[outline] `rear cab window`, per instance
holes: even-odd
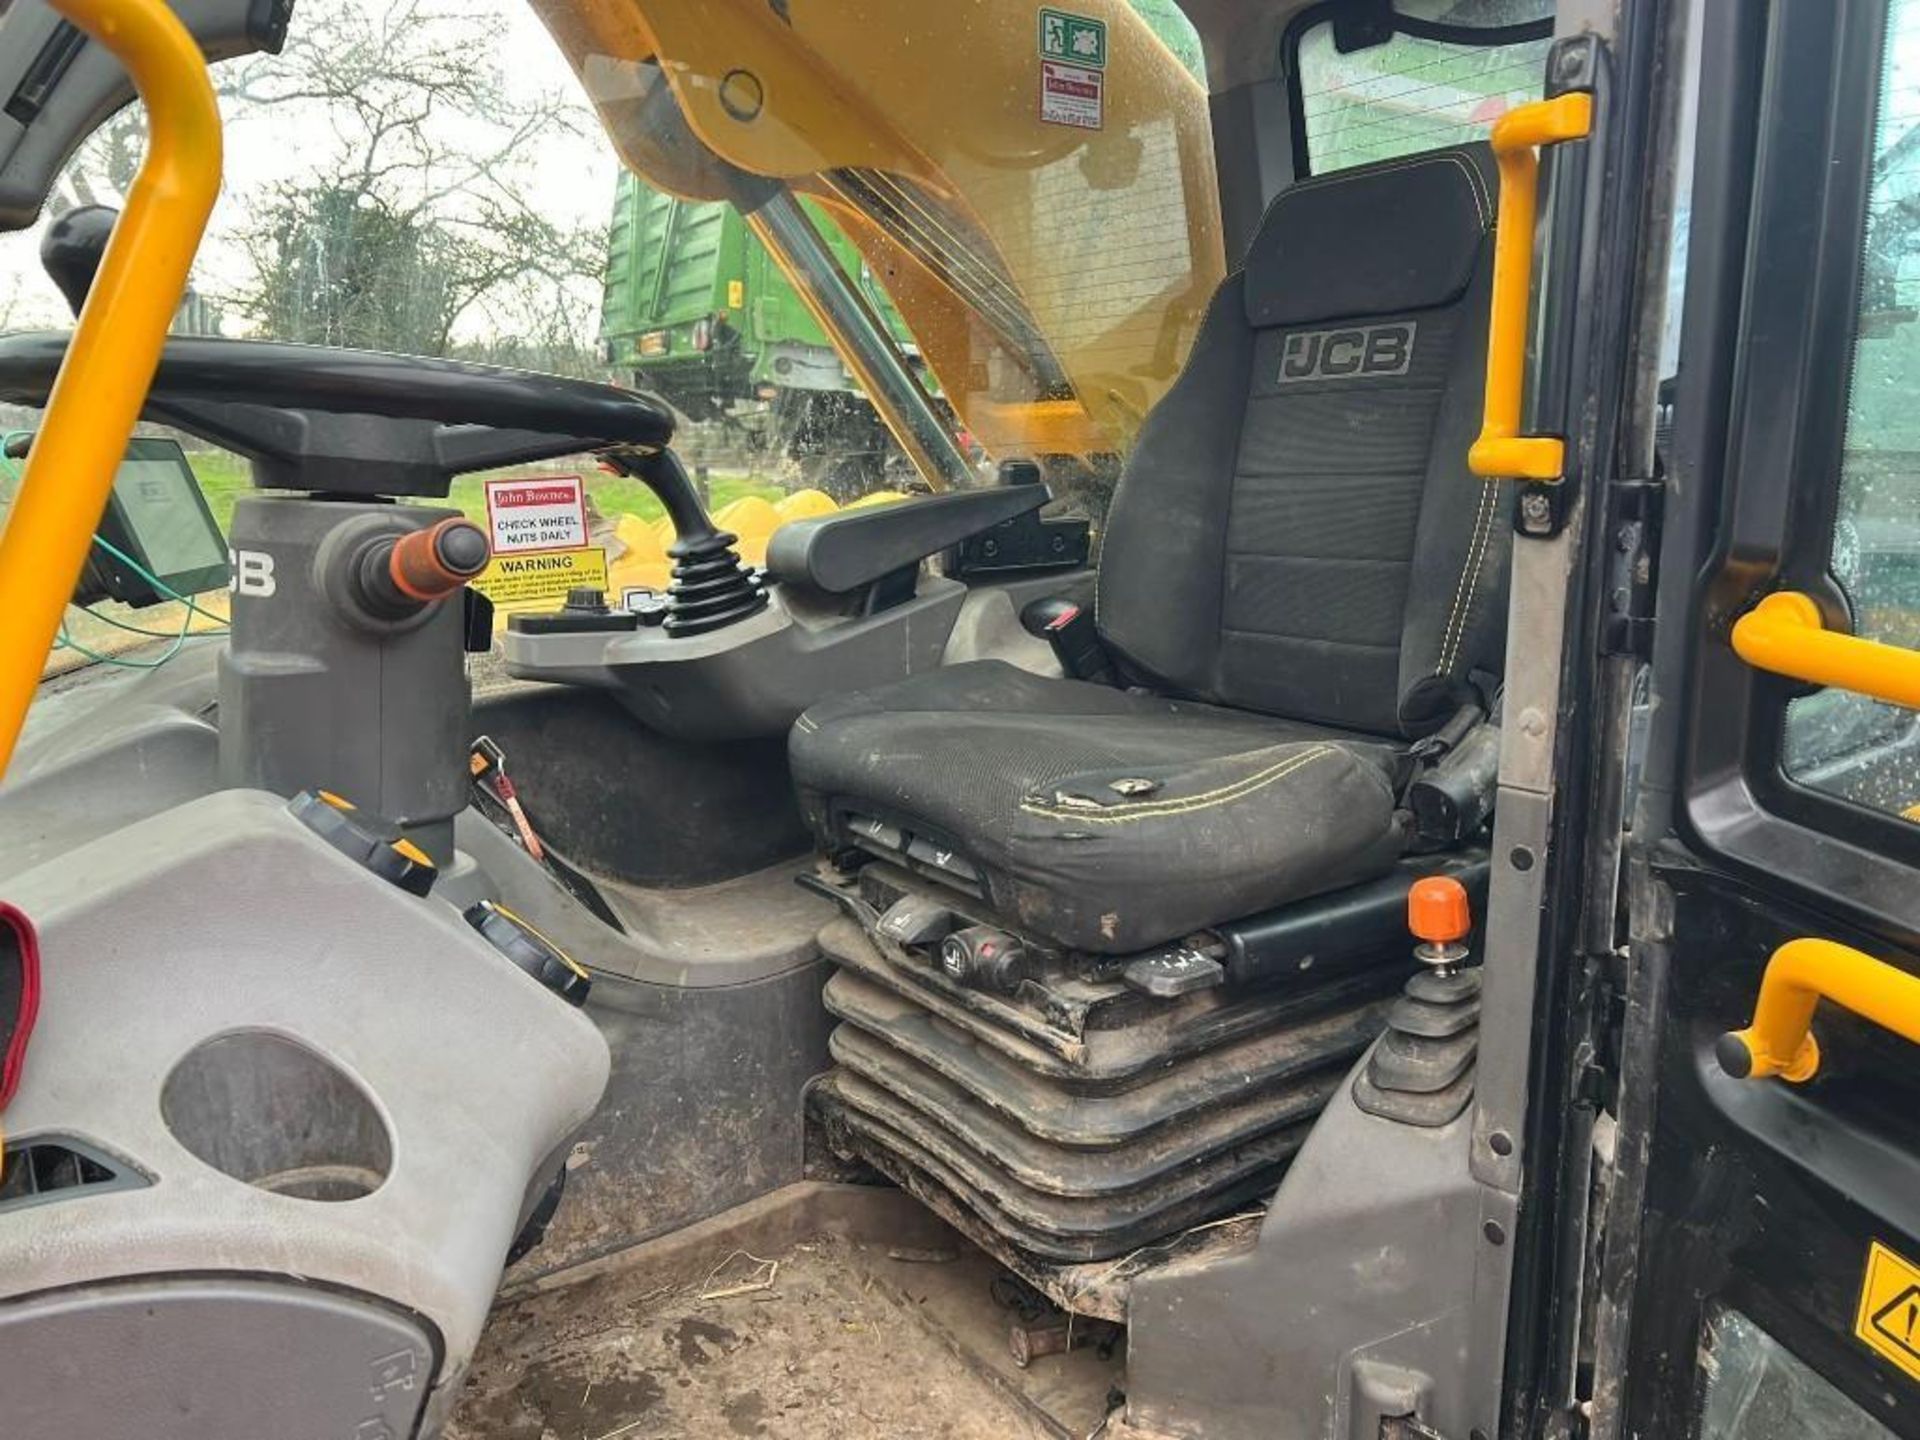
[[[1553,0],[1401,0],[1389,11],[1364,12],[1351,6],[1315,5],[1293,20],[1283,43],[1282,66],[1291,101],[1295,175],[1321,174],[1485,138],[1493,121],[1508,109],[1539,97],[1552,35]]]

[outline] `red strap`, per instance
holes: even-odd
[[[0,1053],[0,1109],[4,1109],[17,1089],[23,1068],[28,1041],[36,1020],[40,1001],[40,971],[37,935],[26,915],[10,904],[0,900],[0,925],[11,931],[12,946],[0,946],[0,965],[5,965],[17,952],[19,969],[19,1007],[9,1034],[0,1034],[4,1048]]]

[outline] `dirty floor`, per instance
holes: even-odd
[[[610,1269],[562,1289],[505,1302],[495,1313],[447,1440],[671,1440],[763,1436],[786,1440],[1025,1440],[1087,1434],[1098,1425],[1120,1371],[1120,1357],[1085,1348],[1037,1359],[1024,1371],[1010,1361],[1006,1333],[1015,1318],[992,1263],[956,1239],[952,1246],[907,1250],[829,1238],[798,1244],[764,1258],[734,1252],[696,1285],[662,1286],[656,1273]]]

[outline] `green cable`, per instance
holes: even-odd
[[[91,605],[75,605],[89,616],[119,630],[153,639],[168,640],[175,638],[175,632],[155,631],[131,624],[100,612]],[[204,638],[227,635],[229,631],[223,624],[221,629],[190,632],[189,638]]]
[[[56,640],[56,648],[70,649],[93,662],[117,667],[144,670],[157,669],[175,657],[189,638],[193,638],[185,628],[172,638],[172,642],[162,654],[152,659],[136,660],[117,657],[93,650],[68,636],[63,625]]]

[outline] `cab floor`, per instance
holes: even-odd
[[[943,1227],[931,1232],[923,1221],[908,1245],[830,1235],[751,1251],[736,1247],[712,1264],[700,1254],[701,1279],[673,1284],[657,1264],[599,1264],[582,1280],[501,1302],[484,1337],[447,1440],[661,1440],[665,1437],[791,1436],[796,1440],[920,1440],[1022,1440],[1091,1434],[1108,1411],[1124,1358],[1116,1349],[1079,1348],[1016,1368],[1007,1345],[1018,1299],[994,1262]]]

